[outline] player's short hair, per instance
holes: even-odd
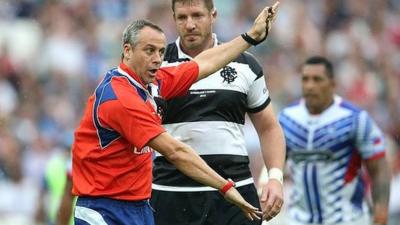
[[[332,64],[329,60],[324,57],[320,56],[313,56],[309,58],[304,62],[304,65],[309,65],[322,64],[324,65],[326,69],[326,73],[329,78],[332,79],[334,78],[334,70]]]
[[[164,33],[162,29],[160,27],[153,23],[148,20],[142,19],[140,20],[138,20],[134,21],[125,28],[123,32],[122,39],[122,43],[123,45],[128,43],[134,46],[136,45],[138,40],[138,36],[141,30],[146,27],[149,27],[162,33]]]
[[[209,11],[210,12],[214,9],[214,5],[213,0],[201,0],[199,1],[203,1],[206,7]],[[180,2],[185,3],[187,2],[190,3],[194,0],[172,0],[172,5],[171,3],[172,10],[175,14],[175,6],[176,2]]]

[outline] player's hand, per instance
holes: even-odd
[[[274,179],[270,179],[267,184],[263,186],[262,191],[260,202],[262,210],[263,216],[263,220],[267,220],[268,221],[277,215],[280,211],[282,207],[283,203],[283,185],[278,181]]]
[[[272,26],[272,24],[275,19],[277,14],[277,9],[279,4],[278,0],[272,7],[268,6],[264,8],[255,20],[253,25],[251,29],[246,33],[256,41],[264,41],[269,32]]]
[[[261,219],[262,213],[259,209],[253,206],[245,200],[244,199],[241,195],[236,189],[237,188],[232,187],[225,193],[224,198],[228,201],[240,207],[246,217],[250,220],[258,219],[259,220]]]

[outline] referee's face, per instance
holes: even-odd
[[[138,35],[138,40],[135,46],[128,44],[124,44],[124,55],[123,62],[138,75],[144,85],[154,82],[156,78],[157,72],[161,65],[163,59],[166,43],[166,38],[164,34],[159,31],[149,27],[144,27]]]
[[[328,76],[324,64],[305,64],[302,69],[302,90],[305,101],[306,106],[310,113],[315,114],[319,114],[331,105],[333,101],[334,92],[335,84],[333,79]]]
[[[216,15],[216,11],[207,9],[203,0],[194,0],[190,1],[182,2],[180,1],[175,3],[174,10],[174,18],[176,25],[177,30],[179,35],[181,39],[181,45],[184,50],[197,51],[197,54],[206,49],[212,46],[213,41],[212,38],[212,26],[215,21]]]

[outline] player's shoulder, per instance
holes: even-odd
[[[168,44],[166,48],[166,53],[170,52],[169,53],[177,52],[178,50],[178,46],[177,48],[176,42],[172,42]]]
[[[341,109],[347,110],[355,114],[358,114],[365,111],[366,110],[364,110],[355,104],[345,99],[343,99],[341,98],[339,103],[338,106]]]
[[[174,42],[169,44],[168,44],[166,48],[163,61],[161,67],[176,66],[184,62],[190,61],[190,59],[188,58],[179,58],[179,49],[176,43]]]
[[[257,59],[252,53],[246,51],[242,53],[236,58],[231,62],[248,65],[251,70],[257,75],[257,79],[262,76],[263,76],[263,71],[262,67],[260,63]]]
[[[301,107],[303,107],[301,103],[301,99],[298,99],[288,104],[288,105],[281,109],[278,115],[279,120],[281,120],[284,118],[301,118],[302,112],[305,110]]]
[[[243,51],[245,52],[240,53],[240,55],[234,60],[238,62],[249,63],[250,65],[250,63],[260,66],[260,64],[256,57],[251,53],[247,51]]]
[[[177,46],[175,42],[171,43],[169,43],[166,48],[164,56],[164,62],[172,63],[180,61],[178,51],[179,51]]]

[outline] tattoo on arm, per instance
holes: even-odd
[[[366,162],[367,168],[372,181],[372,189],[373,211],[373,216],[375,221],[380,221],[386,223],[387,220],[388,206],[390,190],[390,173],[385,158],[380,158],[382,159],[374,160]]]

